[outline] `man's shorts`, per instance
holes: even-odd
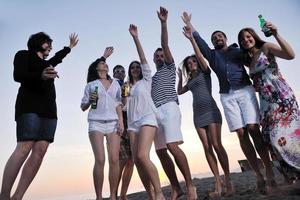
[[[245,86],[245,87],[235,90],[230,89],[229,93],[220,95],[221,102],[223,106],[224,112],[227,122],[230,131],[233,132],[240,128],[243,128],[247,126],[245,125],[252,124],[259,124],[259,108],[258,103],[253,86]]]
[[[164,104],[157,108],[158,112],[158,117],[159,121],[158,123],[159,127],[156,134],[154,141],[155,146],[156,150],[167,148],[166,144],[167,144],[175,142],[179,142],[181,145],[183,142],[183,138],[181,130],[181,113],[178,104],[175,102],[169,102],[165,104]]]
[[[39,141],[44,140],[49,142],[50,143],[54,142],[54,137],[57,124],[57,119],[53,119],[41,117],[34,113],[24,113],[18,117],[16,121],[17,127],[16,126],[17,132],[17,142],[28,141]]]

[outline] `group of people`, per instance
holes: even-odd
[[[161,26],[161,47],[154,52],[153,60],[157,69],[153,76],[140,41],[137,26],[130,24],[129,29],[140,59],[130,62],[128,70],[128,81],[125,81],[125,68],[119,64],[113,68],[113,79],[109,74],[109,68],[105,60],[113,53],[113,47],[107,47],[102,57],[96,60],[89,66],[86,85],[81,103],[82,111],[88,110],[88,132],[95,159],[93,174],[96,200],[102,199],[105,157],[104,136],[106,139],[109,170],[110,199],[117,200],[119,182],[123,179],[120,198],[125,199],[134,165],[136,166],[139,176],[150,199],[161,200],[165,199],[156,167],[150,159],[150,151],[153,141],[157,155],[170,182],[172,190],[170,199],[174,200],[185,194],[176,175],[175,164],[183,175],[186,185],[186,199],[191,200],[197,199],[197,193],[192,181],[191,173],[187,158],[180,146],[183,142],[178,96],[190,90],[193,96],[193,107],[194,125],[202,144],[208,164],[215,178],[215,191],[211,194],[219,197],[223,195],[228,196],[234,194],[234,187],[230,177],[229,165],[227,153],[221,142],[221,134],[222,118],[221,113],[212,95],[211,70],[218,76],[220,91],[220,97],[229,130],[237,133],[241,148],[256,176],[258,192],[271,193],[277,186],[272,169],[270,154],[280,162],[284,172],[294,171],[300,173],[300,111],[292,90],[280,74],[275,58],[293,59],[295,55],[289,44],[280,36],[276,27],[270,22],[266,23],[279,45],[262,41],[252,28],[243,28],[238,35],[239,49],[236,44],[228,46],[225,33],[219,30],[212,33],[211,41],[215,49],[211,49],[191,24],[191,15],[184,11],[182,18],[184,23],[183,34],[191,43],[194,54],[185,58],[177,71],[171,51],[168,44],[167,9],[161,7],[157,13]],[[58,76],[55,68],[77,43],[78,39],[76,34],[70,34],[70,45],[57,53],[50,60],[45,60],[51,50],[52,39],[42,32],[30,36],[27,50],[18,51],[14,61],[14,80],[21,83],[16,102],[17,146],[4,168],[0,200],[21,200],[40,166],[49,144],[53,142],[57,119],[54,81]],[[261,158],[266,170],[266,181],[259,168],[256,151]],[[11,197],[12,187],[22,166],[23,170],[15,192]],[[224,180],[221,179],[218,167],[218,160],[224,172]],[[255,91],[259,93],[260,107],[256,98]],[[249,68],[250,78],[246,71],[244,65]],[[176,73],[179,79],[176,91]]]

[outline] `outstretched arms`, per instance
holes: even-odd
[[[147,64],[147,61],[142,47],[140,41],[138,37],[138,33],[137,26],[136,26],[132,24],[130,24],[129,29],[129,31],[133,39],[136,46],[137,51],[140,59],[141,64]]]
[[[161,22],[161,45],[164,53],[165,61],[166,64],[170,64],[174,62],[174,60],[171,53],[168,43],[168,35],[167,26],[168,10],[163,7],[160,7],[160,10],[158,11],[157,12],[158,17]]]

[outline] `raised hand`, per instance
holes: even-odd
[[[168,14],[168,10],[166,8],[162,7],[161,6],[159,11],[157,11],[158,18],[159,18],[161,22],[166,22],[167,20]]]
[[[132,37],[137,37],[138,35],[138,30],[136,25],[132,24],[130,24],[129,29],[129,31]]]
[[[71,49],[76,46],[79,40],[78,38],[78,34],[74,33],[72,33],[69,37],[70,42],[69,47]]]
[[[266,22],[265,26],[271,30],[273,35],[276,36],[278,34],[278,30],[276,26],[270,22]]]
[[[107,58],[113,53],[114,49],[112,46],[108,46],[110,47],[106,47],[104,51],[103,56],[105,58]]]
[[[191,40],[192,38],[193,40],[192,32],[191,28],[188,26],[184,26],[183,29],[183,33],[187,39]]]
[[[190,23],[191,23],[191,14],[188,14],[188,13],[184,11],[182,16],[181,17],[184,23],[187,25]]]

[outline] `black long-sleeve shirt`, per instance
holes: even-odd
[[[68,47],[64,47],[64,48],[56,53],[53,57],[48,60],[41,59],[34,51],[22,50],[17,52],[14,59],[14,81],[21,83],[18,93],[15,106],[15,120],[19,116],[24,113],[33,113],[37,114],[41,117],[57,119],[56,96],[55,88],[54,83],[54,79],[47,80],[43,80],[41,76],[42,73],[45,68],[50,66],[50,65],[54,67],[58,64],[62,62],[62,59],[72,50]]]

